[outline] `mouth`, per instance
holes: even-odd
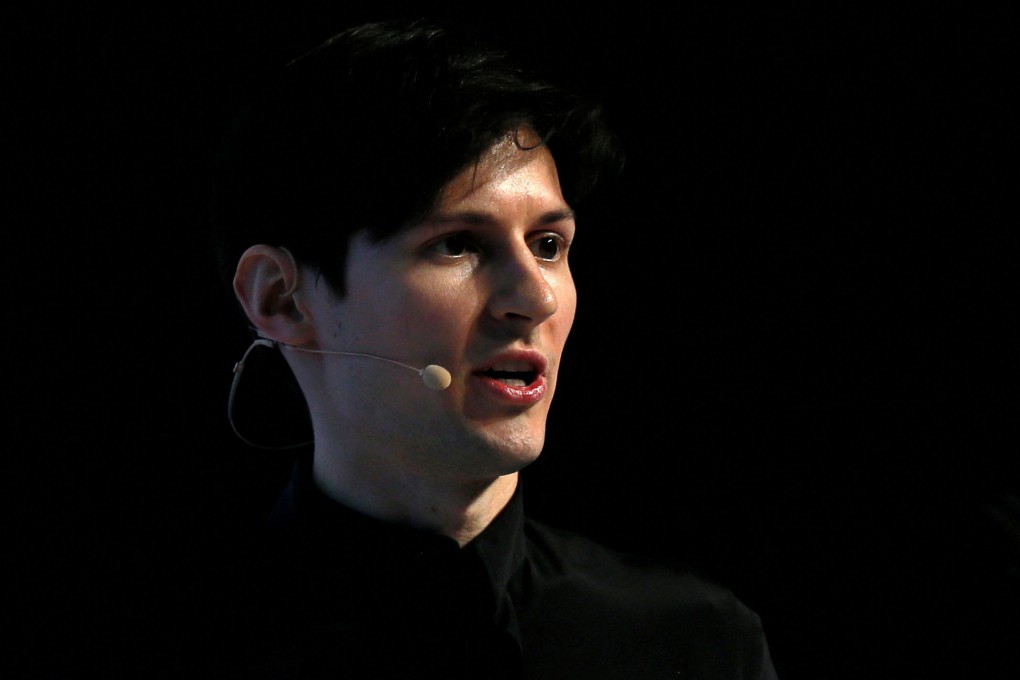
[[[481,374],[510,387],[524,387],[533,383],[537,380],[539,373],[537,369],[526,362],[511,362],[518,365],[511,365],[499,364],[481,372]]]
[[[511,351],[493,359],[490,364],[480,367],[474,374],[492,386],[517,393],[534,389],[544,384],[547,365],[546,358],[539,353],[531,351]]]

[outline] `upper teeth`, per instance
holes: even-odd
[[[523,361],[508,361],[499,363],[493,365],[490,370],[505,372],[529,372],[533,370],[532,366],[529,362]]]

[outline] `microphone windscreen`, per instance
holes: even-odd
[[[452,377],[448,370],[438,365],[433,364],[427,366],[421,370],[421,376],[426,386],[434,390],[444,390],[449,387],[452,381]]]

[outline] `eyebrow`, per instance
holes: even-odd
[[[435,214],[425,221],[437,224],[462,223],[476,225],[494,224],[498,222],[491,214],[477,211],[460,211],[462,212],[444,213]],[[548,211],[540,215],[537,224],[551,224],[565,220],[575,220],[575,212],[569,208]]]

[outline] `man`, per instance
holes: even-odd
[[[253,351],[282,353],[307,403],[312,438],[262,540],[227,573],[209,625],[219,677],[487,678],[774,678],[774,672],[758,617],[727,591],[686,572],[624,555],[525,518],[518,473],[542,453],[546,421],[577,300],[567,258],[577,227],[575,209],[599,177],[619,165],[615,146],[595,107],[536,80],[448,27],[416,22],[365,25],[346,31],[281,70],[238,118],[221,158],[214,218],[233,291],[258,337],[236,369],[236,390]]]

